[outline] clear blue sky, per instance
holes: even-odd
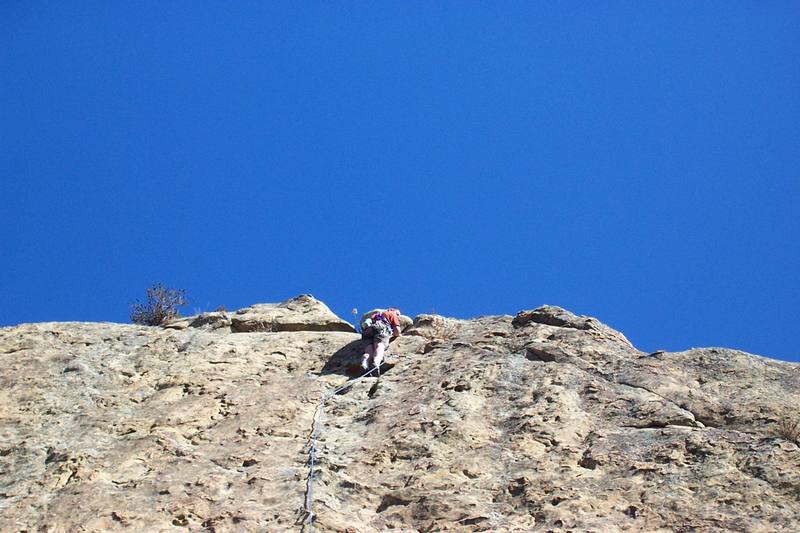
[[[800,360],[800,2],[498,2],[3,2],[0,6],[0,195],[0,325],[53,320],[128,321],[129,305],[156,281],[187,290],[192,302],[187,312],[276,301],[310,292],[347,318],[352,308],[394,304],[410,314],[433,311],[454,317],[511,313],[549,303],[596,317],[621,330],[642,350],[726,346],[783,359]]]

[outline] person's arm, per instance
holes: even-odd
[[[399,325],[393,324],[392,326],[395,338],[401,336],[401,329]]]

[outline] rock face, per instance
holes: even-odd
[[[800,366],[717,348],[649,355],[635,350],[622,334],[598,322],[551,306],[507,316],[460,320],[422,314],[392,346],[380,378],[369,376],[331,396],[320,411],[320,397],[359,374],[361,343],[322,303],[305,295],[278,305],[256,305],[236,314],[192,317],[163,328],[101,323],[42,323],[0,328],[0,531],[307,531],[308,444],[315,416],[319,418],[318,450],[310,499],[316,531],[718,531],[795,531],[800,518],[800,448],[778,430],[781,421],[798,416]]]

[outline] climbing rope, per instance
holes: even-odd
[[[309,454],[309,473],[307,478],[307,482],[305,504],[306,521],[309,533],[313,533],[313,524],[314,514],[312,509],[313,501],[313,486],[314,470],[317,460],[317,440],[319,433],[324,412],[324,406],[326,401],[336,395],[359,382],[377,370],[380,377],[380,372],[379,367],[374,367],[362,375],[327,393],[322,393],[320,401],[315,411],[313,424],[308,446]]]

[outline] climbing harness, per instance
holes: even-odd
[[[380,377],[380,371],[379,367],[373,367],[362,375],[327,393],[323,393],[314,415],[314,420],[308,446],[309,454],[309,473],[307,479],[305,506],[306,517],[305,521],[308,526],[309,533],[313,533],[313,524],[314,514],[312,509],[313,501],[313,486],[314,470],[317,460],[317,440],[324,411],[324,406],[326,401],[336,395],[359,382],[377,370],[378,377]]]

